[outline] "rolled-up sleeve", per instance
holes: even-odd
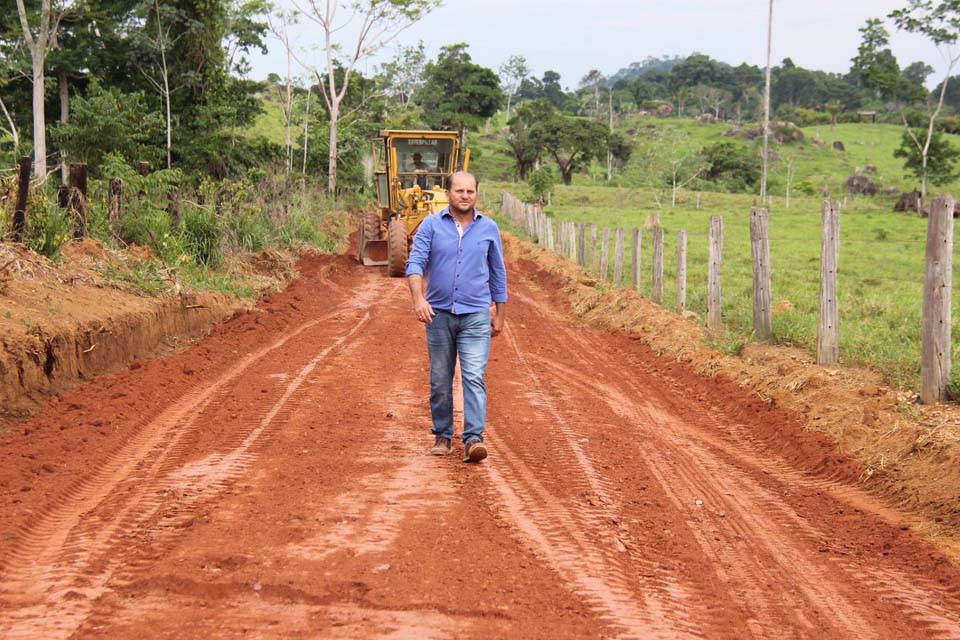
[[[491,298],[494,303],[503,303],[507,302],[507,278],[501,234],[495,226],[494,242],[490,243],[490,247],[488,253],[489,275],[489,283]]]
[[[423,275],[430,255],[430,251],[433,235],[433,216],[427,216],[420,225],[414,237],[411,251],[406,264],[406,276],[415,275]]]

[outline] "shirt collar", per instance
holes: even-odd
[[[473,216],[472,221],[475,221],[484,215],[474,207],[473,210]],[[452,219],[453,217],[451,213],[449,207],[448,207],[441,211],[441,216],[447,216]]]

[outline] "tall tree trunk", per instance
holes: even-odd
[[[771,69],[772,41],[772,24],[773,0],[769,0],[768,25],[767,60],[765,76],[764,108],[763,137],[761,189],[760,195],[762,204],[766,205],[768,170],[769,159],[768,156],[768,149],[770,113]]]
[[[47,166],[46,161],[45,115],[44,84],[45,80],[44,65],[44,56],[42,52],[32,53],[32,71],[33,89],[32,93],[34,156],[34,173],[42,181],[46,179]]]
[[[69,90],[67,74],[65,69],[58,70],[58,81],[60,104],[60,122],[66,124],[69,120]],[[68,165],[65,151],[60,149],[61,167],[61,180],[64,185],[68,184]]]
[[[334,198],[337,182],[337,155],[338,133],[339,105],[339,101],[332,101],[330,115],[328,166],[328,195]]]
[[[19,157],[19,134],[15,124],[1,97],[0,98],[0,107],[7,121],[14,146],[13,153],[14,157]]]
[[[286,90],[285,113],[285,136],[286,168],[289,175],[292,171],[293,154],[291,129],[292,127],[292,109],[293,105],[292,82],[292,74],[291,51],[289,47],[287,49],[287,67]]]
[[[612,88],[608,90],[608,129],[611,135],[614,129],[612,106]],[[608,182],[612,180],[612,173],[613,157],[612,152],[608,147],[607,156],[607,180]]]
[[[303,138],[303,152],[302,173],[306,174],[308,151],[308,146],[309,120],[312,92],[308,84],[308,91],[305,112]]]

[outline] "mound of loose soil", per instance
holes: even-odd
[[[797,349],[757,344],[747,345],[740,358],[725,355],[708,346],[702,327],[646,299],[641,293],[625,290],[600,290],[589,275],[573,263],[539,247],[508,236],[505,246],[509,259],[535,261],[576,313],[590,323],[604,328],[629,331],[651,346],[656,352],[693,367],[700,375],[726,378],[751,392],[770,405],[799,413],[807,429],[825,434],[836,443],[837,459],[821,459],[819,471],[849,476],[849,468],[840,469],[840,457],[859,462],[859,483],[897,506],[918,514],[923,520],[916,528],[956,558],[960,556],[960,409],[954,405],[917,406],[914,394],[895,391],[883,385],[877,373],[845,366],[828,367],[817,365],[809,354]],[[783,453],[787,458],[804,456],[803,451],[791,451],[790,438],[784,438]],[[764,436],[774,440],[781,436],[772,431]]]
[[[63,261],[56,263],[15,243],[0,243],[0,432],[33,412],[46,397],[94,375],[116,371],[139,359],[149,358],[178,347],[205,334],[212,324],[251,304],[223,293],[193,291],[171,278],[167,292],[154,298],[140,295],[120,277],[139,261],[151,258],[148,249],[135,247],[125,253],[110,249],[97,240],[85,239],[67,243],[63,248]],[[293,258],[277,252],[261,252],[234,266],[260,291],[275,290],[294,277]]]

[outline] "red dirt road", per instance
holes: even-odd
[[[302,279],[185,352],[104,377],[51,402],[44,413],[0,441],[0,638],[285,638],[960,638],[960,571],[910,532],[904,519],[846,483],[857,471],[783,413],[769,409],[730,383],[700,379],[681,366],[663,361],[631,336],[582,328],[569,319],[550,279],[529,262],[512,265],[508,328],[495,342],[488,374],[490,458],[477,466],[429,455],[426,352],[423,330],[412,318],[405,284],[345,258],[312,258],[301,262]]]

